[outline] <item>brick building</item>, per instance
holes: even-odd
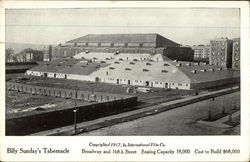
[[[233,39],[233,45],[232,60],[232,68],[235,70],[240,70],[240,38],[237,38]]]
[[[78,38],[68,41],[64,44],[60,44],[52,49],[52,57],[55,58],[72,57],[79,53],[83,52],[87,52],[114,53],[138,53],[145,54],[145,53],[154,55],[155,54],[162,54],[172,59],[176,59],[186,61],[193,61],[193,52],[191,48],[184,47],[180,47],[180,44],[179,44],[160,35],[155,33],[150,33],[148,34],[91,34]]]
[[[211,47],[208,45],[199,45],[197,46],[193,46],[192,48],[194,51],[194,60],[201,61],[209,61],[209,58],[211,54]]]
[[[231,68],[232,66],[232,49],[233,41],[227,38],[218,38],[210,41],[211,50],[211,54],[209,58],[209,64],[218,66],[222,67]]]

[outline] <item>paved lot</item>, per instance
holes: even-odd
[[[142,118],[129,122],[119,124],[82,134],[80,134],[84,136],[107,135],[142,135],[219,135],[228,134],[239,135],[240,133],[239,125],[235,127],[231,128],[224,128],[213,126],[206,125],[198,123],[199,120],[204,120],[208,118],[208,110],[211,106],[212,110],[212,116],[215,121],[220,115],[224,106],[226,113],[232,113],[239,110],[233,110],[234,108],[239,109],[240,106],[239,99],[240,92],[236,92],[234,93],[215,98],[215,101],[207,100],[188,105],[174,109],[154,115]],[[240,117],[233,120],[235,123],[240,122]]]

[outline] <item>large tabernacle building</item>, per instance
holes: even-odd
[[[56,59],[57,58],[72,57],[81,52],[94,52],[115,53],[134,53],[161,54],[172,59],[183,61],[193,61],[194,58],[192,49],[187,47],[182,47],[177,43],[162,36],[158,34],[154,33],[147,34],[91,34],[78,38],[68,41],[64,44],[61,44],[53,48],[52,53],[52,58]]]
[[[187,47],[182,47],[178,44],[157,34],[111,34],[107,35],[88,35],[69,41],[55,49],[55,59],[50,62],[45,63],[45,62],[27,71],[26,74],[35,76],[44,77],[67,79],[96,82],[102,82],[116,84],[124,84],[130,86],[137,86],[154,87],[174,89],[198,89],[212,87],[230,83],[239,77],[239,73],[233,73],[233,71],[216,65],[209,65],[205,63],[191,62],[189,61],[193,59],[193,53],[190,53],[191,48]]]
[[[78,80],[96,82],[102,82],[116,84],[122,84],[136,86],[154,87],[176,89],[199,89],[217,86],[229,83],[233,81],[233,78],[239,78],[239,74],[229,70],[213,65],[209,65],[205,63],[198,63],[182,61],[173,61],[169,59],[161,54],[157,54],[153,55],[149,54],[121,53],[118,54],[108,53],[83,52],[71,58],[63,59],[58,59],[51,62],[43,63],[27,71],[27,75],[55,78]]]

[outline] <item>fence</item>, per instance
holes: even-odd
[[[13,83],[9,82],[7,83],[6,84],[6,90],[11,91],[16,91],[20,92],[33,94],[40,95],[50,96],[55,97],[60,97],[68,99],[79,99],[88,101],[105,102],[117,100],[122,99],[130,98],[132,96],[127,95],[115,94],[99,92],[92,92],[80,90],[76,90],[59,88],[44,87],[31,85],[27,85],[19,83]]]

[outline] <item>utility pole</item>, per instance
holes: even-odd
[[[77,132],[77,110],[78,112],[77,107],[77,85],[76,83],[75,90],[75,106],[73,111],[74,113],[74,134],[78,133]]]

